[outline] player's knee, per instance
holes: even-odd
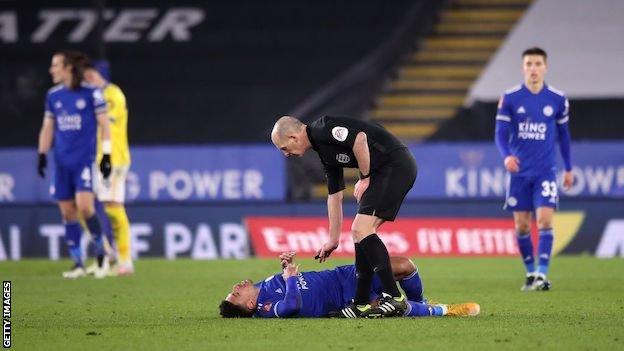
[[[515,228],[518,233],[524,233],[522,234],[530,233],[530,223],[522,221],[523,222],[516,222],[515,224]]]
[[[538,229],[541,229],[552,228],[552,219],[550,218],[538,218],[537,223]]]
[[[409,276],[416,271],[416,267],[414,263],[410,259],[403,257],[393,257],[391,260],[392,267],[394,276],[396,280],[399,280]]]
[[[80,207],[78,208],[78,212],[81,218],[85,219],[89,218],[94,215],[95,212],[93,207],[91,206],[83,206],[85,207]]]
[[[361,240],[367,236],[373,233],[373,232],[372,228],[368,228],[367,226],[358,225],[354,222],[352,225],[351,229],[352,235],[354,240],[359,242]]]
[[[78,220],[78,216],[76,212],[74,211],[63,211],[61,215],[64,222],[74,222]]]

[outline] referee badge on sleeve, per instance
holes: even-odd
[[[348,135],[348,129],[344,127],[341,127],[337,126],[332,129],[332,136],[337,140],[342,142],[345,141]]]

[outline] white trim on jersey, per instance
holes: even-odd
[[[548,90],[549,90],[554,93],[563,97],[564,95],[565,97],[565,93],[560,90],[559,90],[552,86],[548,85],[547,86]]]
[[[496,120],[506,121],[507,122],[511,122],[511,118],[509,116],[503,115],[497,115],[496,118]]]
[[[557,123],[560,124],[566,124],[564,123],[568,122],[569,118],[569,116],[565,116],[565,117],[559,120],[557,120]]]
[[[52,87],[48,90],[48,93],[53,93],[57,91],[62,89],[63,88],[63,84],[58,84]]]
[[[282,301],[280,300],[281,301],[277,301],[273,307],[274,313],[275,316],[279,318],[280,318],[280,317],[277,312],[277,308],[278,304]]]
[[[53,118],[55,117],[54,113],[53,113],[50,111],[45,111],[44,114],[44,118]]]
[[[505,89],[505,94],[510,94],[519,91],[522,87],[522,85],[520,84],[518,84],[506,90]]]
[[[504,210],[506,210],[508,206],[508,200],[510,196],[510,188],[511,176],[509,172],[506,173],[505,177],[506,193],[505,197],[505,201],[503,207]]]

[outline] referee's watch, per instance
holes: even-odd
[[[363,174],[361,173],[363,172],[359,172],[359,178],[360,180],[365,179],[370,177],[370,170],[369,173],[365,175]]]

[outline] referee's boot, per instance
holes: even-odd
[[[383,317],[383,313],[377,308],[373,308],[370,304],[364,305],[356,305],[353,301],[350,305],[334,313],[330,314],[330,317],[339,318],[379,318]]]
[[[407,299],[403,294],[399,297],[394,297],[386,293],[382,293],[382,297],[379,299],[379,303],[377,308],[381,310],[383,317],[390,317],[403,316],[407,308]]]

